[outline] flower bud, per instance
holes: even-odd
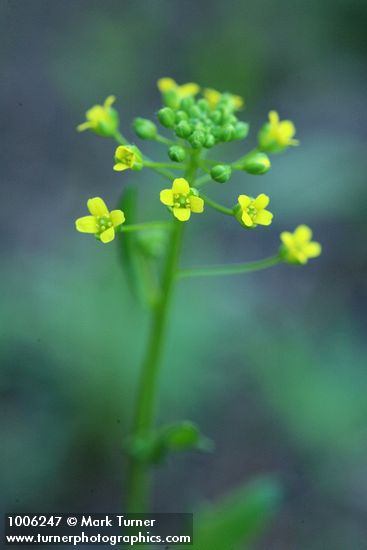
[[[239,122],[235,125],[234,134],[234,139],[243,139],[247,137],[249,130],[249,124],[245,122]]]
[[[270,170],[271,165],[269,157],[265,153],[259,152],[253,152],[246,156],[241,164],[241,168],[247,172],[256,175],[260,175],[264,174]]]
[[[175,128],[176,135],[179,137],[184,138],[188,138],[191,134],[193,130],[193,129],[189,122],[184,120],[180,122],[179,123]]]
[[[219,164],[214,166],[211,170],[210,174],[212,179],[217,182],[221,183],[225,183],[230,179],[232,172],[231,167],[228,165],[223,165]]]
[[[157,128],[155,124],[151,121],[147,119],[141,118],[136,118],[134,121],[133,126],[136,133],[141,139],[154,140],[157,134]]]
[[[204,147],[209,149],[210,148],[214,146],[216,142],[215,137],[210,133],[208,133],[205,138],[204,145]]]
[[[203,146],[205,142],[206,136],[205,132],[201,130],[196,130],[190,135],[189,140],[190,143],[194,149],[198,149],[202,147]]]
[[[165,105],[170,108],[175,110],[179,108],[180,103],[180,99],[178,94],[177,94],[176,90],[172,89],[163,93],[163,100]]]
[[[184,148],[180,146],[176,145],[172,145],[168,150],[168,155],[171,160],[175,162],[181,162],[185,160],[186,156],[186,152]]]
[[[168,107],[164,107],[158,111],[158,118],[163,127],[169,128],[173,128],[175,124],[175,115],[174,111],[170,108]]]
[[[199,100],[198,99],[197,104],[198,106],[203,113],[207,113],[209,110],[209,105],[207,100],[203,98]]]
[[[227,142],[232,141],[230,140],[234,139],[235,130],[232,124],[225,124],[221,129],[219,136],[222,141]]]
[[[190,96],[183,99],[182,98],[181,104],[180,106],[183,110],[188,112],[191,107],[195,104],[195,101],[193,97]]]
[[[188,120],[188,115],[185,111],[181,110],[178,110],[176,113],[176,123],[178,123],[182,121],[183,120]]]
[[[193,105],[189,110],[189,114],[191,118],[199,118],[201,114],[201,111],[199,107],[195,105]]]
[[[222,120],[222,115],[221,111],[217,110],[212,113],[211,112],[210,119],[216,124],[220,124]]]

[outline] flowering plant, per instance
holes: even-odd
[[[191,223],[192,214],[206,215],[209,208],[238,222],[239,231],[256,230],[269,226],[273,219],[273,213],[267,209],[271,199],[263,192],[254,197],[244,194],[239,195],[234,205],[226,206],[213,200],[203,189],[212,185],[229,183],[233,172],[262,176],[271,169],[270,155],[279,153],[300,143],[294,137],[296,132],[294,124],[287,120],[281,121],[277,112],[271,110],[268,120],[258,132],[258,146],[230,163],[210,159],[209,153],[219,144],[245,140],[249,132],[249,124],[239,119],[238,114],[245,104],[240,96],[211,89],[200,90],[199,84],[191,83],[180,85],[170,78],[163,78],[157,81],[163,104],[157,114],[160,125],[171,133],[170,137],[161,134],[155,122],[137,117],[132,125],[139,139],[156,141],[166,147],[168,159],[164,161],[153,161],[134,144],[128,142],[119,129],[119,115],[112,105],[115,100],[114,95],[107,98],[103,105],[96,105],[86,112],[86,121],[78,126],[79,131],[89,130],[100,136],[114,139],[118,144],[111,164],[117,172],[151,170],[169,182],[157,195],[165,220],[137,222],[126,197],[121,201],[120,208],[109,211],[103,199],[98,197],[89,199],[87,203],[90,215],[76,219],[76,229],[80,232],[93,234],[100,243],[108,244],[120,233],[125,247],[125,263],[127,270],[134,264],[133,286],[143,270],[153,276],[145,284],[144,294],[152,311],[151,330],[140,380],[133,425],[126,444],[129,461],[128,470],[127,507],[129,512],[143,512],[148,508],[151,465],[162,460],[169,452],[198,448],[206,451],[212,446],[193,423],[186,422],[161,428],[155,428],[156,389],[160,363],[165,338],[168,313],[175,281],[184,277],[217,276],[254,272],[282,263],[303,264],[321,254],[321,244],[312,241],[312,231],[305,225],[298,226],[293,233],[282,231],[280,248],[273,256],[253,262],[182,269],[180,265],[180,250],[186,223]],[[201,542],[197,548],[209,548],[208,543]],[[237,542],[227,538],[222,542],[227,545]],[[152,292],[152,280],[157,284]]]

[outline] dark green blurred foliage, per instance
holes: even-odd
[[[1,184],[4,195],[2,210],[1,313],[1,503],[3,510],[119,510],[123,483],[124,448],[134,391],[147,330],[147,313],[134,301],[119,265],[119,243],[107,247],[74,231],[74,219],[83,213],[87,198],[101,194],[112,208],[129,184],[138,189],[139,221],[166,216],[157,198],[164,182],[149,172],[116,174],[113,169],[114,142],[74,132],[88,108],[113,93],[125,133],[145,151],[166,154],[158,145],[140,141],[130,127],[135,116],[152,118],[160,104],[155,82],[160,76],[172,76],[179,82],[197,81],[203,85],[244,95],[250,128],[247,148],[252,146],[270,108],[295,121],[301,145],[272,160],[271,172],[259,178],[234,173],[232,188],[213,184],[213,195],[231,207],[241,192],[270,194],[274,225],[261,231],[243,232],[238,224],[210,212],[188,223],[183,265],[255,260],[277,249],[279,232],[307,222],[324,246],[323,257],[304,268],[284,266],[254,276],[179,282],[171,317],[162,376],[159,417],[164,425],[191,418],[216,445],[215,453],[177,453],[158,467],[154,509],[198,510],[262,473],[273,473],[285,489],[283,502],[266,534],[250,546],[257,550],[360,550],[366,541],[366,342],[366,189],[365,33],[367,10],[364,0],[225,2],[162,0],[62,0],[1,0],[0,55],[4,76],[1,88]],[[248,152],[237,142],[227,161]]]

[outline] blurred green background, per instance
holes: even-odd
[[[112,171],[114,142],[74,131],[88,107],[115,93],[124,132],[133,139],[130,123],[135,116],[151,116],[161,104],[155,81],[164,75],[244,95],[247,107],[243,115],[253,128],[247,143],[225,146],[217,153],[232,160],[255,144],[257,130],[272,107],[295,122],[301,146],[273,159],[273,170],[264,177],[235,176],[233,186],[214,186],[211,195],[229,206],[241,191],[269,193],[275,221],[271,227],[245,233],[238,224],[211,211],[188,223],[183,265],[259,259],[277,250],[279,232],[307,222],[325,248],[322,257],[305,267],[281,266],[262,273],[225,279],[182,280],[177,288],[162,372],[159,416],[162,423],[191,418],[216,442],[215,454],[193,453],[172,457],[164,468],[158,468],[154,504],[156,510],[190,511],[262,473],[277,475],[284,487],[284,504],[267,534],[252,547],[258,550],[365,550],[367,501],[366,240],[366,52],[367,3],[363,0],[267,0],[226,2],[203,0],[1,0],[1,152],[2,230],[1,283],[1,508],[5,511],[118,511],[123,490],[123,439],[127,431],[134,391],[147,333],[147,314],[130,296],[114,245],[104,246],[74,231],[74,218],[84,214],[86,199],[99,194],[113,207],[125,185],[135,184],[141,192],[142,219],[167,216],[156,197],[164,182],[151,172],[118,174]],[[145,143],[145,152],[165,159],[165,148]]]

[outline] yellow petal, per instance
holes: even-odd
[[[270,124],[273,126],[276,126],[279,122],[279,116],[277,112],[278,111],[270,111],[268,115],[269,117]]]
[[[113,167],[113,170],[118,171],[123,171],[129,169],[129,167],[125,164],[118,162],[120,163],[116,163]]]
[[[97,224],[96,220],[94,216],[83,216],[85,217],[78,218],[75,223],[76,224],[76,228],[79,232],[88,233],[96,233],[97,231]]]
[[[253,203],[254,207],[258,210],[260,210],[266,208],[266,206],[268,206],[270,199],[267,195],[263,194],[261,194],[257,196]]]
[[[215,108],[221,98],[221,93],[214,89],[209,88],[204,90],[203,94],[205,98],[208,102],[211,108]]]
[[[238,198],[238,202],[243,209],[247,208],[250,204],[251,203],[251,199],[249,196],[245,195],[240,195]]]
[[[289,141],[294,135],[296,131],[296,130],[294,125],[292,121],[286,120],[281,122],[279,126],[279,130],[280,136],[282,141],[288,143]]]
[[[188,195],[190,190],[190,188],[189,184],[185,178],[177,178],[173,181],[172,190],[174,194],[177,194]]]
[[[297,242],[300,243],[305,243],[310,241],[312,237],[312,232],[310,228],[305,225],[301,225],[296,228],[294,232],[294,236]]]
[[[231,98],[234,106],[236,110],[241,110],[244,105],[244,99],[240,96],[236,95],[232,95]]]
[[[157,82],[157,86],[160,91],[160,92],[164,93],[171,90],[175,89],[177,86],[177,84],[173,79],[168,77],[160,78]]]
[[[302,251],[298,251],[294,253],[294,254],[297,260],[298,261],[302,264],[306,264],[308,260],[308,258],[306,254]]]
[[[114,227],[111,227],[107,229],[107,230],[100,234],[100,240],[105,244],[112,241],[115,237],[115,232]]]
[[[131,153],[131,149],[129,147],[120,145],[120,146],[117,147],[115,151],[115,159],[122,161],[125,159],[126,155]]]
[[[183,222],[189,220],[189,219],[191,215],[191,210],[187,208],[173,208],[173,213],[174,215],[178,220]]]
[[[266,226],[271,224],[273,218],[273,214],[270,212],[266,210],[260,210],[256,215],[254,220],[256,224],[258,224]]]
[[[241,218],[243,223],[248,227],[252,227],[254,224],[252,219],[246,211],[243,211],[242,214]]]
[[[193,96],[197,94],[200,90],[200,87],[195,83],[187,83],[180,86],[179,87],[179,95],[182,97]]]
[[[84,131],[92,127],[92,125],[89,121],[82,123],[77,126],[77,131],[80,132]]]
[[[104,103],[104,107],[107,108],[111,107],[112,104],[116,101],[116,97],[112,95],[111,95],[107,97]]]
[[[172,189],[165,189],[160,192],[160,200],[164,205],[169,206],[173,206],[174,202]]]
[[[195,213],[202,213],[204,209],[204,202],[202,198],[192,195],[190,197],[190,203],[191,211]]]
[[[110,212],[110,218],[114,227],[116,227],[120,225],[125,222],[125,217],[124,213],[120,210],[114,210]]]
[[[307,244],[304,249],[305,254],[310,258],[314,258],[319,256],[320,255],[322,251],[322,247],[320,243],[316,242],[312,242],[308,244]]]
[[[292,247],[294,243],[294,237],[292,233],[288,232],[285,231],[280,234],[280,238],[284,245],[288,247]]]
[[[108,210],[106,205],[102,198],[98,197],[88,199],[87,206],[90,212],[93,216],[103,216],[108,214]]]

